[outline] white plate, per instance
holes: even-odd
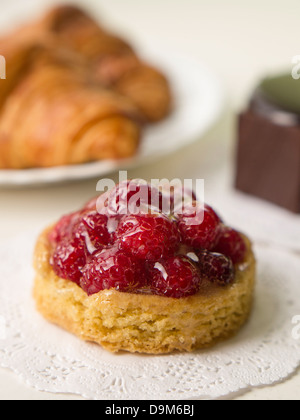
[[[139,166],[154,161],[180,149],[197,140],[203,135],[219,116],[223,102],[222,90],[217,79],[205,65],[200,64],[185,56],[167,51],[161,51],[157,48],[147,48],[145,56],[153,63],[157,64],[169,77],[175,96],[175,109],[171,116],[163,122],[146,129],[139,152],[134,158],[124,161],[103,161],[85,164],[42,169],[18,170],[0,170],[0,187],[31,186],[80,180],[103,176],[121,169],[127,169]]]

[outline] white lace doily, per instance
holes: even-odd
[[[5,262],[1,268],[0,291],[0,365],[16,372],[30,385],[41,391],[56,393],[74,393],[90,399],[165,399],[216,398],[252,388],[275,383],[281,381],[293,373],[300,363],[300,341],[294,333],[296,327],[292,323],[293,318],[300,313],[300,303],[298,298],[300,294],[300,258],[278,249],[259,246],[255,248],[258,259],[258,282],[255,307],[250,321],[237,337],[210,350],[189,354],[162,356],[140,356],[128,354],[112,355],[95,345],[82,342],[68,333],[48,323],[36,312],[31,294],[34,273],[30,266],[32,255],[35,235],[31,233],[0,245],[0,260]]]

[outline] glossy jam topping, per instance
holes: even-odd
[[[80,211],[63,217],[48,235],[52,249],[50,263],[57,276],[78,284],[89,296],[104,290],[115,289],[121,292],[150,294],[174,298],[181,298],[191,296],[197,293],[205,281],[221,287],[234,283],[236,266],[245,260],[247,247],[241,235],[233,229],[225,226],[220,218],[211,207],[196,202],[194,193],[175,189],[167,196],[164,192],[149,185],[129,181],[119,185],[113,190],[97,199],[93,199]],[[184,202],[182,212],[174,211]]]

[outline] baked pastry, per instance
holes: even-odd
[[[174,206],[174,194],[171,200],[171,211],[166,213],[163,206],[165,195],[155,188],[134,181],[122,183],[111,192],[98,200],[93,200],[81,211],[65,216],[55,225],[44,231],[38,241],[35,253],[35,263],[36,275],[34,293],[38,311],[47,319],[85,340],[95,342],[112,352],[124,351],[154,354],[161,354],[176,351],[192,351],[210,346],[237,333],[247,320],[251,311],[255,281],[255,260],[250,241],[244,236],[225,225],[211,207],[205,206],[202,213],[195,210],[200,206],[191,200],[186,202],[181,213],[177,212],[178,206]],[[133,211],[131,204],[135,194],[139,194],[139,211]],[[147,206],[149,196],[158,198],[155,205]],[[143,189],[143,199],[140,194]]]
[[[172,104],[172,95],[168,80],[162,72],[140,59],[132,47],[124,40],[108,31],[82,10],[71,5],[55,7],[41,19],[35,22],[18,29],[14,34],[3,40],[3,44],[12,38],[22,40],[23,45],[52,45],[53,49],[62,48],[68,51],[76,52],[86,63],[91,78],[102,85],[130,99],[139,109],[145,120],[151,122],[159,121],[165,118],[171,110]]]
[[[126,41],[108,31],[97,23],[87,14],[80,9],[70,6],[63,6],[55,9],[48,14],[41,23],[41,28],[47,28],[51,35],[55,37],[57,43],[78,52],[88,61],[88,65],[97,81],[131,99],[141,112],[147,121],[154,122],[162,120],[170,113],[172,106],[172,95],[168,80],[162,72],[139,58],[131,45]]]
[[[8,72],[18,82],[12,87],[7,86],[7,91],[1,91],[2,105],[0,117],[0,168],[11,169],[23,169],[35,167],[47,167],[81,163],[105,159],[129,158],[135,154],[140,143],[141,129],[141,116],[135,106],[127,99],[88,80],[85,67],[75,54],[66,54],[62,51],[55,51],[39,47],[28,49],[26,56],[34,56],[34,61],[16,60],[17,55],[24,56],[24,49],[17,44],[12,59],[7,62]],[[30,70],[25,69],[29,66]]]
[[[242,112],[239,120],[236,187],[241,191],[268,201],[296,213],[300,213],[300,125],[300,87],[299,80],[295,80],[290,74],[273,75],[262,80],[252,95],[246,110]]]
[[[0,40],[0,53],[6,57],[8,78],[1,83],[0,100],[0,169],[24,169],[36,167],[48,167],[82,163],[107,159],[120,159],[129,158],[136,154],[145,123],[158,121],[167,116],[171,108],[171,91],[166,77],[159,71],[142,62],[126,42],[103,29],[81,10],[70,6],[55,8],[39,21],[20,28],[12,34]]]

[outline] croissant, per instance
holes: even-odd
[[[39,21],[20,29],[16,35],[30,42],[37,39],[41,42],[48,43],[52,41],[54,45],[74,51],[81,55],[87,62],[92,77],[99,83],[129,98],[139,109],[146,121],[155,122],[162,120],[169,114],[172,108],[172,95],[169,83],[166,77],[158,70],[141,60],[127,42],[103,28],[82,10],[73,6],[61,6],[55,8]]]
[[[85,64],[77,54],[43,45],[32,45],[25,40],[7,43],[3,50],[7,49],[7,68],[8,80],[1,83],[0,100],[0,168],[11,169],[20,169],[36,167],[46,167],[80,163],[104,159],[125,158],[134,155],[139,144],[141,133],[141,117],[139,111],[128,99],[97,84],[89,76]]]
[[[23,169],[37,167],[48,167],[75,164],[106,159],[128,158],[135,154],[139,145],[143,127],[146,122],[156,122],[167,116],[172,107],[172,93],[167,79],[162,73],[141,60],[127,42],[107,31],[81,10],[71,6],[61,6],[52,10],[37,22],[26,25],[0,40],[0,54],[5,56],[7,64],[7,79],[0,82],[0,169]]]
[[[154,122],[161,120],[170,113],[172,104],[172,95],[168,81],[162,73],[139,58],[130,45],[118,37],[108,32],[81,10],[70,6],[64,6],[53,10],[44,18],[43,27],[48,27],[59,40],[61,44],[77,51],[84,56],[89,62],[97,80],[105,85],[130,98],[139,108],[147,121]]]

